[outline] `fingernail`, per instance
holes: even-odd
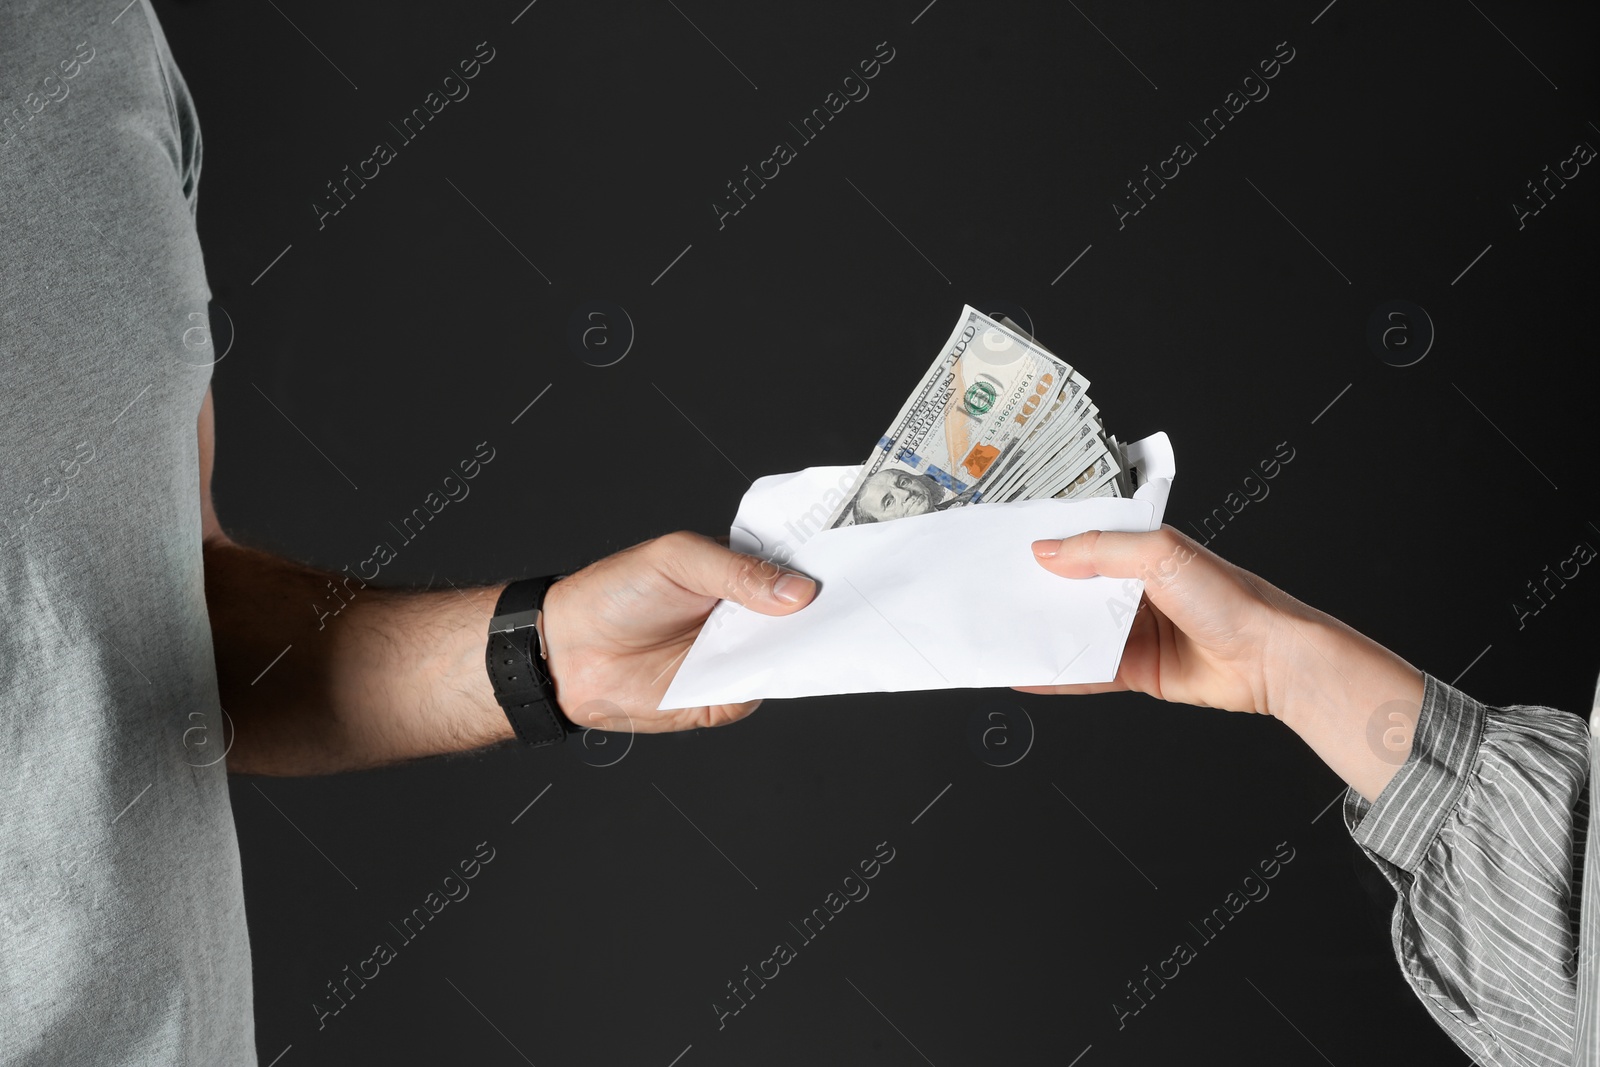
[[[1062,541],[1058,539],[1054,540],[1046,540],[1034,541],[1031,547],[1035,556],[1039,558],[1052,558],[1058,554]]]
[[[809,599],[814,593],[816,585],[813,579],[800,574],[791,572],[780,577],[773,587],[773,594],[776,599],[788,603],[799,603]]]

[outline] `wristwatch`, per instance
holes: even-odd
[[[551,676],[546,669],[538,629],[543,600],[551,585],[566,575],[557,575],[509,582],[498,599],[489,628],[485,662],[496,699],[505,712],[518,739],[529,746],[541,746],[565,740],[565,734],[582,730],[560,710]]]

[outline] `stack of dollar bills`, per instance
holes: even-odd
[[[1049,498],[1130,497],[1141,481],[1138,471],[1129,469],[1125,445],[1105,433],[1097,407],[1088,397],[1089,380],[1006,318],[994,319],[966,305],[954,332],[870,454],[851,493],[831,519],[829,528],[900,518],[973,504]]]

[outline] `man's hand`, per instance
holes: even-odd
[[[1034,542],[1034,553],[1041,566],[1068,579],[1101,575],[1144,580],[1145,587],[1115,680],[1107,683],[1017,688],[1033,693],[1090,693],[1131,690],[1175,702],[1276,716],[1297,732],[1341,777],[1370,800],[1375,798],[1406,757],[1424,691],[1421,673],[1397,655],[1325,613],[1313,609],[1256,576],[1224,560],[1168,525],[1149,533],[1090,532],[1063,540]],[[1374,746],[1371,725],[1376,717],[1396,737],[1396,724],[1405,718],[1403,747]]]
[[[325,572],[233,542],[218,523],[209,495],[215,436],[212,398],[208,390],[199,413],[198,440],[205,579],[221,701],[235,727],[226,758],[231,772],[279,775],[318,774],[372,767],[496,744],[514,736],[485,669],[486,626],[505,583],[435,592],[380,588],[353,574]],[[605,558],[554,584],[547,592],[540,629],[562,711],[583,727],[654,732],[728,723],[752,712],[759,702],[658,712],[656,706],[711,609],[724,596],[770,616],[793,613],[814,599],[816,584],[809,578],[731,551],[709,538],[677,532]]]
[[[542,628],[548,664],[562,710],[579,726],[616,731],[657,732],[723,725],[748,715],[761,701],[661,711],[656,709],[678,667],[718,599],[729,599],[765,615],[788,615],[812,601],[817,587],[812,579],[757,558],[735,553],[705,536],[681,532],[657,538],[598,561],[551,586],[544,601]]]

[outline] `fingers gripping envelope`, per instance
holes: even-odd
[[[862,467],[819,467],[758,479],[743,498],[730,532],[730,547],[808,574],[819,584],[814,602],[790,616],[765,616],[726,599],[714,608],[660,703],[663,709],[732,703],[761,698],[892,691],[1099,682],[1113,680],[1143,591],[1143,581],[1105,577],[1065,580],[1044,570],[1031,554],[1031,541],[1097,530],[1140,532],[1159,528],[1176,468],[1167,434],[1159,433],[1126,445],[1127,466],[1132,474],[1132,496],[1019,500],[916,514],[890,521],[828,527],[827,518],[859,478]]]

